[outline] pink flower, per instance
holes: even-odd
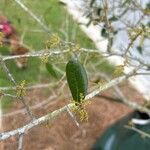
[[[2,32],[7,35],[11,34],[12,32],[12,31],[11,27],[9,23],[4,23],[3,25]]]

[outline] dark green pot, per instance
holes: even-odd
[[[139,111],[134,111],[134,112],[123,118],[108,128],[103,134],[96,142],[93,147],[92,150],[150,150],[150,138],[144,138],[138,133],[132,130],[128,129],[123,126],[128,125],[128,123],[132,118],[145,119],[149,119],[149,118],[146,114],[138,112]],[[150,133],[150,124],[146,124],[148,125],[135,125],[135,127],[147,133]]]

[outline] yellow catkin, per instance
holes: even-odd
[[[118,77],[122,75],[123,75],[124,71],[124,65],[120,65],[118,66],[117,66],[113,74],[114,77]]]
[[[79,44],[75,44],[75,45],[70,46],[70,51],[75,52],[79,51],[80,49],[80,45]]]
[[[48,62],[49,56],[49,54],[45,54],[39,58],[41,59],[42,63],[44,63],[44,64]]]
[[[16,92],[17,97],[21,97],[26,95],[26,91],[25,87],[26,85],[26,81],[24,80],[20,83],[21,84],[17,86],[16,90],[17,94]]]
[[[61,41],[60,37],[56,34],[54,34],[49,38],[51,39],[47,40],[46,44],[46,48],[49,49],[49,48],[53,48],[59,45]]]
[[[85,108],[86,106],[87,105],[91,103],[91,101],[85,101],[83,96],[81,94],[80,99],[81,97],[80,102],[77,102],[73,100],[71,100],[71,103],[75,104],[73,105],[75,106],[70,109],[76,114],[79,115],[79,118],[81,122],[86,121],[88,121],[88,114]]]

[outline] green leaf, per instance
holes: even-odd
[[[150,2],[148,2],[146,6],[147,9],[150,9]]]
[[[147,26],[150,27],[150,22],[149,23],[148,21]]]
[[[85,68],[83,66],[78,60],[73,58],[74,59],[72,59],[67,63],[66,68],[66,74],[67,80],[70,90],[72,94],[73,100],[77,101],[75,102],[80,102],[81,100],[81,99],[85,98],[85,97],[87,93],[88,84],[88,80]]]
[[[46,68],[49,73],[55,78],[57,78],[58,77],[56,72],[53,66],[50,62],[47,62],[46,64]]]
[[[142,54],[143,50],[141,46],[137,46],[137,49],[140,54]]]
[[[104,27],[101,31],[101,36],[103,36],[105,38],[109,37],[108,36],[108,34],[105,28]]]
[[[109,18],[109,21],[117,21],[119,19],[115,16],[111,16],[113,17]]]

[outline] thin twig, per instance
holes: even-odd
[[[12,81],[15,86],[17,86],[17,84],[15,80],[10,72],[7,67],[5,63],[1,57],[0,58],[0,63],[4,71],[8,77],[9,80]],[[26,109],[27,112],[31,118],[32,119],[34,119],[33,115],[29,107],[26,103],[23,97],[18,97],[19,101],[20,99]]]
[[[23,144],[24,134],[20,134],[19,136],[18,143],[18,150],[23,150]]]
[[[132,130],[138,133],[142,136],[142,134],[145,138],[146,137],[150,138],[150,134],[147,133],[133,126],[131,126],[125,125],[125,128]]]
[[[66,112],[68,107],[71,109],[73,106],[74,108],[74,104],[70,103],[72,104],[69,104],[59,109],[47,114],[48,115],[46,115],[34,120],[28,124],[15,130],[10,131],[6,132],[0,134],[0,140],[4,140],[10,137],[14,136],[18,134],[24,133],[34,127],[49,120],[56,119],[54,118],[58,117],[61,113]],[[85,100],[89,100],[90,98],[90,100],[95,96],[100,93],[108,89],[113,86],[118,84],[129,78],[130,76],[134,75],[135,71],[136,70],[134,70],[130,72],[128,76],[126,75],[124,75],[115,79],[114,79],[108,83],[107,83],[96,90],[92,92],[85,97]],[[150,110],[140,105],[133,102],[128,102],[130,103],[127,103],[130,107],[135,108],[136,105],[136,109],[138,109],[139,110],[147,113],[150,114]]]
[[[40,17],[37,17],[30,9],[29,10],[27,6],[24,5],[26,4],[23,4],[21,0],[13,0],[25,11],[33,18],[35,19],[33,20],[35,20],[40,24],[38,25],[42,25],[41,26],[46,32],[50,33],[50,29],[38,18]]]

